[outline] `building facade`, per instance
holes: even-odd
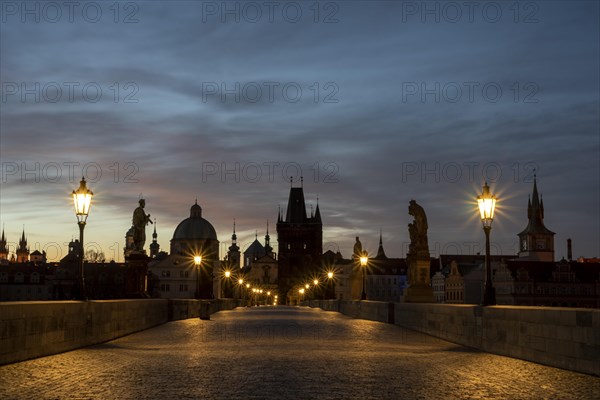
[[[320,274],[322,267],[322,223],[319,205],[317,204],[315,213],[307,216],[303,187],[292,187],[290,191],[286,213],[284,218],[279,212],[277,225],[278,245],[278,293],[280,299],[286,299],[293,288],[299,284],[308,277]]]
[[[170,254],[156,259],[148,264],[148,268],[158,286],[154,288],[153,296],[164,298],[202,298],[207,299],[214,298],[215,292],[219,290],[218,281],[214,279],[214,273],[220,270],[220,263],[218,255],[219,245],[216,232],[211,223],[202,217],[202,209],[196,202],[190,209],[190,217],[180,222],[174,232],[170,247]],[[200,265],[196,265],[195,259],[196,255],[201,257]]]

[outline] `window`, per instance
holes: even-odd
[[[169,292],[170,290],[170,284],[161,284],[160,286],[160,290],[164,292]]]
[[[15,274],[15,278],[14,279],[15,283],[20,283],[24,282],[24,276],[22,272],[19,272]]]
[[[162,277],[170,277],[170,271],[164,270],[162,272]]]
[[[39,283],[40,281],[40,277],[39,273],[35,272],[31,275],[30,279],[31,283]]]
[[[6,272],[2,272],[1,274],[0,272],[0,282],[6,283],[7,281],[8,283],[8,274]]]
[[[187,292],[188,290],[188,285],[186,284],[180,284],[179,287],[179,291],[182,292]]]

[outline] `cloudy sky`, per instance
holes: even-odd
[[[527,225],[527,198],[532,189],[534,168],[545,205],[547,227],[556,232],[556,257],[566,256],[566,238],[573,238],[574,256],[600,256],[599,29],[599,7],[596,1],[484,2],[337,1],[259,2],[146,1],[124,2],[15,2],[0,3],[0,93],[1,221],[13,248],[24,225],[31,248],[46,249],[53,260],[65,254],[67,241],[79,234],[69,195],[84,174],[95,194],[86,232],[86,244],[103,251],[109,259],[121,260],[125,234],[141,193],[146,199],[148,212],[157,219],[160,245],[167,250],[176,225],[187,216],[196,198],[218,233],[223,255],[229,245],[233,218],[237,221],[239,242],[245,247],[270,224],[273,240],[278,207],[286,208],[291,175],[298,186],[302,175],[307,203],[320,206],[324,223],[324,246],[349,255],[356,235],[370,252],[376,252],[380,228],[388,256],[405,257],[408,241],[408,201],[415,198],[427,211],[431,252],[471,254],[481,251],[484,235],[473,204],[485,178],[501,200],[492,233],[492,253],[516,254],[517,234]]]

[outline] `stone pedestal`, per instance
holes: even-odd
[[[150,297],[147,291],[147,281],[148,263],[150,259],[145,253],[133,252],[125,259],[128,265],[125,279],[126,293],[127,298],[146,298]]]
[[[411,260],[409,264],[410,278],[412,282],[409,281],[409,286],[406,291],[404,298],[406,302],[413,303],[431,303],[435,302],[433,291],[430,285],[430,260]]]

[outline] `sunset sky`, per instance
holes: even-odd
[[[471,10],[462,3],[393,1],[279,2],[272,9],[261,2],[142,1],[128,2],[81,2],[73,9],[61,0],[46,8],[43,2],[1,2],[0,17],[0,153],[1,165],[0,220],[13,250],[24,225],[31,249],[46,249],[52,261],[65,255],[67,243],[79,234],[70,196],[84,174],[95,195],[85,233],[86,244],[104,252],[108,259],[123,260],[124,237],[141,193],[146,200],[146,209],[156,221],[161,249],[167,250],[174,230],[197,198],[205,218],[216,227],[223,257],[229,245],[234,217],[242,250],[253,241],[256,229],[262,242],[268,219],[273,243],[278,207],[286,208],[291,176],[299,187],[302,174],[307,205],[319,203],[323,221],[324,247],[350,255],[355,236],[360,236],[366,250],[375,253],[381,228],[387,256],[404,257],[408,246],[408,202],[415,198],[428,215],[430,252],[473,254],[483,250],[484,235],[474,204],[486,176],[500,203],[492,232],[492,254],[517,254],[517,234],[527,226],[527,199],[532,190],[534,167],[545,207],[545,225],[555,233],[556,259],[566,256],[566,239],[572,237],[574,256],[600,256],[600,158],[599,3],[595,1],[475,2]]]

